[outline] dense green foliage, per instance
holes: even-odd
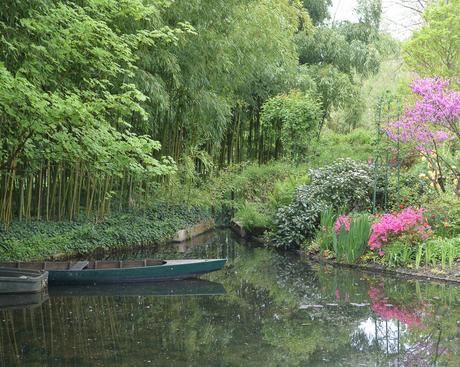
[[[14,216],[72,218],[80,213],[80,207],[103,214],[107,212],[112,191],[118,189],[120,202],[134,200],[133,192],[148,188],[149,184],[156,176],[172,173],[175,168],[171,161],[154,155],[160,148],[160,144],[147,135],[137,134],[132,125],[134,119],[144,120],[148,118],[142,105],[147,99],[132,81],[136,70],[137,53],[142,48],[153,44],[175,43],[181,35],[191,30],[185,23],[175,28],[160,28],[155,15],[165,6],[160,2],[144,6],[141,1],[117,2],[84,1],[79,4],[60,1],[29,1],[5,1],[0,6],[0,25],[2,32],[0,62],[0,132],[1,220],[8,221]]]
[[[387,139],[385,128],[389,122],[399,120],[407,106],[413,105],[414,96],[409,94],[407,84],[412,75],[452,78],[452,91],[458,88],[458,23],[460,4],[457,0],[432,4],[424,10],[422,27],[403,46],[379,30],[383,7],[380,0],[358,0],[356,10],[358,21],[329,22],[331,0],[218,0],[213,2],[157,0],[6,0],[0,4],[0,223],[4,223],[0,238],[1,257],[20,259],[52,256],[54,252],[88,252],[94,249],[148,243],[167,238],[176,230],[205,218],[208,209],[225,224],[232,218],[251,230],[268,230],[271,243],[280,248],[297,247],[314,238],[313,245],[351,263],[364,252],[365,213],[354,226],[358,234],[349,230],[337,235],[331,227],[339,214],[396,209],[406,206],[426,208],[435,240],[428,242],[417,239],[411,249],[404,248],[401,238],[389,240],[388,264],[413,264],[432,257],[443,263],[457,249],[460,224],[458,169],[446,169],[458,166],[458,142],[454,140],[423,160],[415,147]],[[400,71],[403,55],[406,71]]]
[[[21,260],[46,259],[58,254],[66,256],[75,256],[75,254],[87,254],[96,251],[109,251],[131,247],[147,246],[172,239],[176,231],[186,228],[201,221],[212,218],[210,212],[204,208],[162,205],[158,205],[154,208],[146,210],[131,210],[108,217],[102,222],[93,222],[82,219],[74,222],[62,221],[34,221],[30,222],[14,221],[8,230],[0,226],[0,259],[7,260]]]
[[[458,77],[460,73],[460,1],[456,0],[452,0],[448,2],[439,2],[439,4],[431,5],[423,14],[425,23],[419,31],[415,32],[411,39],[404,45],[404,59],[408,66],[422,76]]]
[[[294,91],[287,95],[281,95],[268,100],[262,107],[261,120],[261,125],[264,132],[265,149],[268,149],[267,156],[273,156],[276,160],[284,150],[284,155],[297,162],[305,158],[311,145],[311,142],[318,133],[320,122],[321,109],[320,104],[313,99],[310,95]]]
[[[250,161],[264,162],[283,157],[306,162],[315,149],[315,142],[333,109],[353,109],[359,84],[357,80],[377,71],[380,61],[378,47],[379,1],[361,1],[358,6],[359,22],[329,27],[323,24],[331,1],[243,0],[220,1],[210,4],[196,0],[181,2],[154,0],[140,1],[54,0],[8,1],[0,4],[0,85],[0,185],[1,197],[0,220],[7,223],[14,219],[74,219],[82,213],[101,218],[114,210],[146,206],[163,190],[164,185],[186,184],[187,202],[200,179],[229,164]]]
[[[306,240],[314,235],[320,222],[322,212],[328,208],[345,211],[369,209],[371,203],[372,181],[371,171],[365,163],[357,162],[350,159],[340,159],[330,165],[309,171],[310,183],[304,186],[300,186],[292,203],[285,207],[280,208],[275,215],[275,229],[273,235],[274,246],[286,248],[298,247]]]

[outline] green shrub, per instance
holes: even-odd
[[[309,177],[305,175],[301,176],[290,176],[283,180],[276,181],[274,185],[273,190],[269,195],[270,204],[273,209],[278,209],[281,207],[289,205],[293,201],[296,192],[296,188],[302,185],[305,185],[309,183]]]
[[[348,159],[339,159],[327,166],[309,171],[309,175],[311,180],[312,199],[323,201],[335,209],[344,208],[348,211],[357,210],[366,210],[370,208],[371,204],[371,195],[373,183],[370,170],[366,163],[358,162]]]
[[[235,220],[236,220],[242,223],[244,227],[251,231],[257,228],[269,228],[272,224],[272,215],[264,210],[264,206],[258,203],[245,203],[235,214]]]
[[[220,172],[218,176],[212,178],[206,189],[210,192],[215,203],[226,198],[229,198],[231,193],[233,193],[233,199],[242,203],[247,202],[261,202],[266,203],[270,202],[270,197],[277,183],[286,179],[304,176],[306,168],[303,166],[296,166],[288,162],[279,161],[263,165],[251,164],[233,165]]]
[[[298,247],[305,241],[313,236],[320,222],[320,212],[329,208],[337,209],[341,208],[346,211],[357,210],[365,210],[370,208],[370,201],[372,182],[369,168],[366,164],[348,159],[340,159],[330,165],[322,168],[308,171],[312,183],[298,187],[294,200],[290,205],[278,209],[274,219],[274,232],[272,236],[273,243],[277,247],[289,248]]]
[[[402,204],[406,207],[409,206],[423,206],[424,199],[425,197],[435,195],[434,191],[426,180],[420,178],[416,173],[409,171],[401,171],[399,182],[399,196],[398,193],[398,188],[397,175],[395,174],[391,175],[387,191],[388,193],[388,207],[396,209]]]
[[[271,238],[273,246],[286,249],[299,247],[300,245],[314,234],[319,223],[320,214],[326,207],[324,203],[316,200],[312,200],[310,186],[302,186],[296,193],[294,201],[289,205],[278,209],[275,215],[274,222],[274,230],[271,235]]]
[[[347,134],[337,133],[330,130],[326,130],[322,133],[321,138],[316,149],[316,155],[309,161],[316,166],[320,166],[331,163],[340,158],[349,158],[358,161],[367,162],[369,157],[373,156],[375,148],[373,142],[375,137],[375,133],[368,129],[356,129]]]
[[[71,255],[77,253],[83,254],[92,252],[98,249],[112,250],[113,249],[147,245],[171,239],[176,231],[211,218],[211,213],[204,207],[189,207],[182,205],[166,205],[162,204],[146,210],[132,210],[124,212],[113,213],[102,221],[96,221],[82,218],[79,222],[39,221],[26,222],[16,221],[7,229],[0,226],[0,260],[22,260],[45,259],[57,254],[67,254]]]
[[[460,235],[460,198],[454,194],[444,193],[440,194],[431,196],[426,198],[424,206],[427,210],[427,217],[432,228],[436,235],[443,237],[454,237]]]

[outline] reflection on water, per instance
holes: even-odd
[[[174,247],[170,245],[123,256],[169,258],[229,257],[226,270],[205,276],[207,281],[153,287],[149,285],[111,289],[99,287],[49,289],[50,298],[34,308],[0,310],[0,366],[54,367],[119,366],[396,366],[460,366],[460,287],[400,280],[306,263],[296,257],[285,256],[238,242],[226,231],[208,234],[192,242]]]

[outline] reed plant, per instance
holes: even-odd
[[[336,230],[332,232],[333,234],[333,247],[337,260],[344,260],[349,263],[354,263],[359,257],[363,255],[367,248],[370,232],[371,224],[369,214],[365,213],[354,213],[349,221],[349,225],[343,222],[339,222],[341,217],[337,220],[335,228]]]
[[[329,208],[322,211],[320,215],[320,228],[316,235],[316,241],[322,251],[329,250],[333,250],[334,234],[334,226],[337,216],[336,212],[333,209]]]

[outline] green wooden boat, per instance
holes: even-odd
[[[204,259],[182,260],[148,260],[96,261],[77,261],[13,263],[0,263],[0,267],[11,267],[17,269],[39,269],[49,271],[49,276],[48,280],[50,284],[89,284],[112,283],[121,283],[174,280],[192,278],[207,273],[222,269],[226,262],[226,259]]]
[[[48,276],[48,272],[41,270],[16,269],[8,267],[0,268],[0,294],[32,293],[41,292],[47,286]]]

